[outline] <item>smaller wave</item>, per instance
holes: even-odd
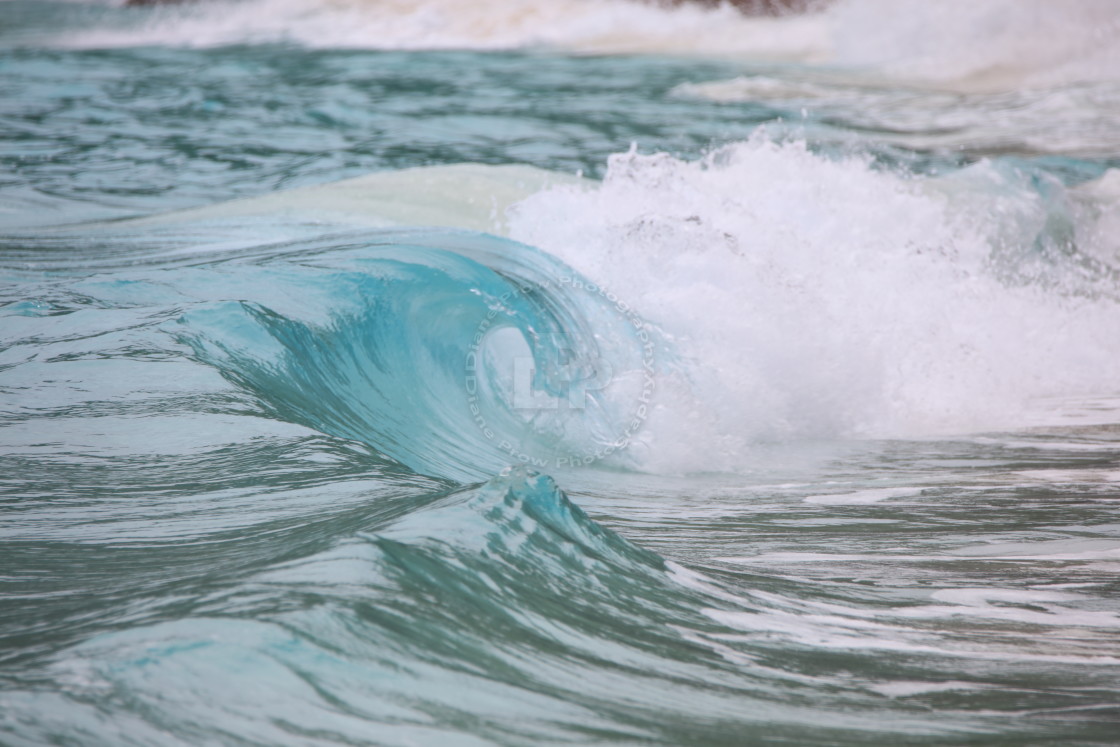
[[[245,740],[361,742],[376,728],[379,740],[393,744],[463,740],[528,743],[585,741],[589,738],[695,745],[731,734],[774,734],[799,743],[859,744],[920,738],[938,741],[1069,736],[1071,723],[1053,720],[1056,707],[1025,712],[1023,702],[1034,703],[1039,677],[1055,677],[1047,696],[1074,709],[1111,709],[1107,688],[1063,688],[1071,672],[1104,677],[1116,667],[1115,646],[1104,638],[1116,615],[1100,611],[1080,620],[1075,605],[1089,601],[1075,590],[958,588],[890,607],[860,583],[830,578],[825,598],[816,598],[803,574],[752,573],[749,588],[732,589],[725,583],[667,561],[592,520],[546,475],[515,467],[478,486],[437,493],[390,519],[373,507],[327,547],[295,554],[176,593],[173,620],[158,606],[128,613],[145,621],[69,645],[32,685],[18,682],[3,695],[22,715],[10,730],[29,741],[66,741],[126,725],[130,734]],[[969,692],[967,703],[935,699],[944,690]],[[1104,722],[1076,724],[1080,734],[1105,732]],[[1060,627],[1064,634],[1043,647],[1039,638]],[[928,682],[932,666],[944,681]],[[107,710],[112,726],[96,715]]]
[[[486,741],[548,742],[559,736],[586,737],[589,719],[597,731],[645,733],[649,726],[631,723],[635,703],[669,702],[685,678],[694,697],[704,692],[714,656],[682,638],[673,625],[689,619],[705,624],[690,591],[672,582],[663,560],[594,522],[546,476],[519,468],[508,470],[483,485],[459,490],[370,530],[353,532],[329,549],[275,563],[250,577],[210,585],[195,614],[99,635],[69,648],[49,671],[58,686],[49,696],[28,690],[5,693],[5,701],[20,704],[19,734],[45,741],[70,737],[80,730],[89,705],[113,697],[114,724],[126,724],[131,734],[171,733],[288,742],[297,734],[311,741],[366,741],[373,729],[385,743],[462,741],[465,733]],[[697,720],[685,705],[676,709],[677,720]],[[293,708],[302,715],[296,724],[286,718]]]
[[[367,536],[377,546],[399,545],[440,547],[440,551],[497,560],[517,566],[522,573],[529,567],[539,566],[541,570],[558,577],[589,574],[601,575],[605,573],[663,577],[666,562],[657,555],[636,545],[594,521],[559,488],[551,476],[521,466],[507,468],[479,488],[456,494],[405,516],[387,528]]]

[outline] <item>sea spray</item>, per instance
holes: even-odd
[[[831,159],[816,155],[801,142],[776,142],[761,134],[745,143],[725,147],[696,162],[632,151],[612,157],[604,183],[593,192],[556,188],[529,198],[512,209],[511,234],[539,246],[640,302],[639,309],[676,341],[684,359],[675,403],[667,397],[653,432],[666,441],[659,458],[700,467],[712,466],[712,444],[724,444],[723,459],[735,461],[737,445],[765,439],[918,435],[1016,425],[1033,397],[1112,387],[1120,358],[1120,311],[1107,267],[1085,265],[1095,248],[1072,243],[1052,215],[1061,214],[1065,193],[1057,183],[1042,193],[1023,175],[981,164],[948,177],[916,177],[877,169],[863,157]],[[690,454],[689,443],[704,445]]]

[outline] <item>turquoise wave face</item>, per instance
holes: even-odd
[[[172,339],[190,348],[187,358],[210,366],[258,404],[267,417],[369,445],[389,460],[422,474],[467,481],[491,475],[509,464],[527,463],[552,471],[604,461],[626,466],[626,451],[643,424],[655,357],[653,332],[618,298],[600,289],[559,261],[532,248],[488,235],[434,230],[354,233],[343,239],[296,242],[264,256],[246,255],[186,268],[152,268],[107,282],[77,281],[81,293],[94,295],[99,305],[121,307],[123,313],[160,321],[151,328],[167,335],[164,355],[172,354]],[[80,292],[62,281],[56,292]],[[175,306],[160,305],[160,298],[175,298]]]

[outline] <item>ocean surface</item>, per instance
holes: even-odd
[[[144,8],[109,2],[0,1],[0,745],[1120,745],[1120,8],[1110,0],[838,0],[807,14],[749,18],[728,7],[666,7],[616,0],[252,0]]]

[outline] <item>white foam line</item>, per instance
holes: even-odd
[[[898,698],[940,692],[963,690],[975,690],[990,689],[990,687],[959,681],[931,682],[905,681],[896,681],[869,686],[869,689],[887,697]]]
[[[791,613],[773,615],[710,609],[704,609],[703,613],[718,623],[753,634],[717,634],[710,637],[726,642],[758,643],[760,635],[769,638],[780,638],[811,646],[830,649],[891,651],[906,654],[921,653],[947,657],[980,659],[994,661],[1033,662],[1104,666],[1120,666],[1120,657],[1096,654],[1083,656],[1063,654],[1039,654],[1018,648],[1013,651],[1004,652],[964,647],[958,649],[927,644],[917,644],[894,638],[883,637],[884,632],[893,632],[901,636],[923,634],[929,638],[929,631],[872,623],[859,624],[854,620],[838,627],[827,625],[833,620],[828,616],[802,616]]]
[[[1120,470],[1024,470],[1013,474],[1031,479],[1062,483],[1120,483]],[[1116,449],[1115,445],[1107,447],[1101,446],[1097,450]]]
[[[821,505],[863,505],[875,503],[894,498],[915,496],[921,494],[922,488],[909,487],[905,488],[888,488],[861,490],[849,493],[813,495],[804,498],[802,502]]]
[[[714,558],[715,561],[742,565],[774,563],[831,563],[836,562],[915,563],[938,563],[968,561],[984,561],[1015,562],[1026,561],[1049,562],[1084,561],[1120,559],[1120,547],[1112,550],[1046,554],[1036,554],[946,555],[921,556],[864,554],[856,555],[786,552],[768,553],[754,556],[722,557]]]

